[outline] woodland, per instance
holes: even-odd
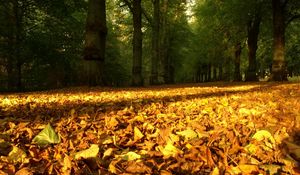
[[[299,34],[300,2],[296,0],[231,0],[224,2],[220,0],[215,1],[201,0],[151,0],[147,1],[113,0],[108,1],[100,0],[81,0],[77,1],[67,0],[28,0],[24,2],[20,0],[3,0],[0,6],[1,15],[0,40],[0,83],[1,91],[28,91],[87,85],[114,86],[112,87],[143,86],[165,84],[222,81],[255,81],[264,80],[285,81],[290,77],[297,77],[300,73],[299,47],[300,43]]]
[[[228,175],[251,174],[300,174],[300,0],[116,0],[0,0],[0,175],[68,174],[155,174],[159,175],[186,174]]]

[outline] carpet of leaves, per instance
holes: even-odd
[[[145,88],[73,88],[39,92],[6,94],[0,95],[0,174],[158,174],[162,175],[183,174],[294,174],[299,173],[300,146],[300,84],[285,83],[221,84],[200,84],[169,86],[160,86]],[[51,125],[61,138],[60,143],[42,146],[33,143],[33,139],[47,124]],[[87,158],[75,156],[80,151],[86,150],[97,145],[96,156]]]

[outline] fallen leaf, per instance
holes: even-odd
[[[220,171],[218,167],[215,167],[211,173],[209,174],[212,175],[220,175]]]
[[[80,152],[75,153],[74,159],[75,158],[77,160],[82,158],[85,159],[97,157],[97,155],[99,151],[99,146],[95,144],[92,144],[88,149],[80,151]]]
[[[59,141],[61,141],[59,136],[54,130],[49,123],[40,133],[36,136],[35,137],[33,140],[33,142],[39,144],[37,145],[43,146],[49,144],[56,144],[61,142]]]
[[[65,175],[70,174],[71,174],[72,164],[71,158],[67,155],[66,154],[63,160],[63,164],[62,171]]]
[[[170,142],[169,141],[165,147],[161,146],[158,146],[158,150],[166,157],[170,157],[170,156],[174,157],[179,154],[184,153],[176,147]]]
[[[176,132],[176,134],[181,136],[185,138],[187,140],[193,139],[198,137],[198,135],[195,131],[191,129],[188,129],[180,132]]]
[[[134,152],[129,152],[123,155],[121,155],[121,158],[124,160],[131,161],[136,160],[141,158],[141,155],[138,154]]]
[[[103,154],[102,160],[103,159],[107,158],[105,157],[110,157],[113,153],[114,149],[112,148],[108,148]]]
[[[9,162],[10,161],[14,163],[26,163],[29,161],[26,158],[27,156],[25,152],[21,149],[15,146],[14,145],[12,150],[8,155]]]
[[[260,130],[256,132],[252,137],[254,139],[258,141],[262,141],[266,139],[269,140],[273,145],[275,142],[275,140],[270,132],[266,130]]]
[[[126,170],[125,168],[126,172],[134,174],[149,174],[150,171],[151,173],[151,168],[150,168],[147,166],[142,162],[130,161],[127,165]]]
[[[31,171],[28,167],[24,167],[26,168],[23,168],[19,170],[14,174],[16,175],[33,175],[32,169]]]
[[[143,138],[144,136],[142,132],[136,127],[134,127],[134,141],[137,141]]]
[[[229,174],[235,175],[244,174],[254,174],[258,173],[259,170],[257,166],[256,165],[252,165],[243,164],[239,165],[238,165],[234,167],[232,165],[228,170]]]

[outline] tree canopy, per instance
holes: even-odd
[[[0,51],[0,78],[1,90],[29,90],[83,85],[126,86],[134,85],[138,86],[190,82],[227,81],[252,81],[267,80],[284,81],[289,77],[298,76],[300,68],[299,53],[299,31],[300,3],[296,0],[248,0],[244,1],[236,0],[223,1],[195,0],[159,0],[149,1],[115,0],[110,1],[100,0],[88,1],[80,0],[75,2],[67,0],[59,1],[52,1],[30,0],[24,2],[20,0],[9,0],[1,3]],[[95,62],[96,55],[103,55]]]

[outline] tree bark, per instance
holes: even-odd
[[[259,5],[256,10],[256,12],[253,18],[253,19],[250,20],[248,24],[248,58],[249,64],[246,76],[246,81],[258,81],[258,78],[256,74],[257,70],[256,53],[257,49],[257,45],[259,33],[259,30],[262,16],[261,15],[261,9]]]
[[[240,81],[242,80],[240,72],[241,53],[242,51],[241,43],[239,43],[236,45],[235,52],[235,59],[234,63],[235,67],[234,74],[234,81]]]
[[[271,80],[274,81],[287,81],[286,63],[285,60],[285,10],[286,0],[272,0],[273,20],[273,56],[272,71]]]
[[[18,91],[21,91],[22,89],[22,68],[23,62],[21,59],[21,47],[22,37],[23,25],[22,27],[23,12],[22,7],[20,7],[18,0],[14,0],[13,2],[14,20],[15,31],[14,36],[14,58],[16,61],[16,87]]]
[[[174,83],[174,67],[172,64],[171,59],[169,55],[169,50],[170,40],[171,40],[169,35],[168,18],[168,14],[169,0],[163,0],[162,6],[161,19],[162,22],[161,27],[161,35],[160,54],[160,58],[162,62],[163,67],[163,75],[164,83],[171,84],[169,83]]]
[[[133,17],[133,26],[134,30],[133,35],[133,59],[132,78],[132,85],[135,86],[141,86],[143,85],[142,78],[142,29],[141,31],[142,25],[142,15],[141,0],[135,0],[131,3],[133,3],[132,9]]]
[[[107,33],[106,20],[106,9],[105,4],[106,0],[89,0],[88,5],[88,13],[86,23],[85,43],[84,50],[84,58],[87,62],[88,80],[89,86],[99,85],[103,85],[103,66],[105,58],[106,37]]]
[[[153,0],[153,6],[154,12],[153,16],[152,29],[152,58],[151,73],[151,77],[150,82],[152,85],[159,84],[158,79],[158,62],[160,59],[160,19],[160,0]]]

